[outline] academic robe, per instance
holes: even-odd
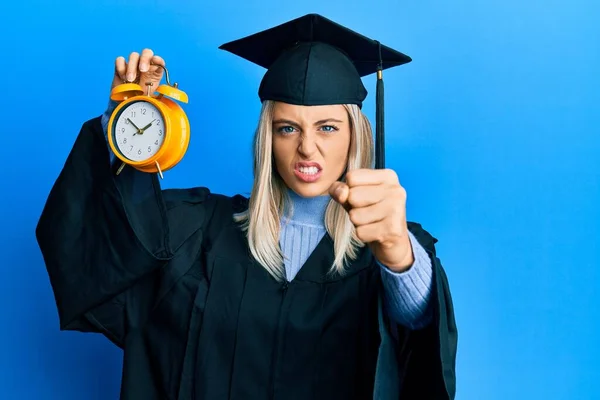
[[[326,234],[293,280],[287,284],[276,281],[251,256],[245,235],[231,215],[248,207],[248,199],[239,195],[231,197],[212,193],[206,188],[161,189],[156,175],[143,173],[128,166],[116,177],[98,117],[84,123],[63,168],[50,193],[35,231],[56,300],[61,330],[101,333],[124,351],[121,400],[259,399],[272,400],[345,399],[453,399],[455,395],[455,365],[457,333],[448,281],[434,250],[435,239],[414,222],[408,227],[432,258],[434,278],[431,305],[434,317],[431,326],[414,332],[390,322],[383,308],[380,268],[366,246],[343,276],[327,274],[333,259],[333,240]]]

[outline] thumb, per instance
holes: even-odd
[[[349,195],[349,186],[343,182],[337,181],[332,184],[329,189],[329,193],[332,198],[341,205],[347,210],[350,208],[347,202]]]

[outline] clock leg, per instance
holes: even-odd
[[[158,162],[159,161],[155,161],[156,166],[158,170],[159,176],[162,178],[160,179],[164,179],[162,171],[160,166]]]
[[[116,175],[119,175],[123,169],[123,168],[127,165],[123,162],[116,172]]]

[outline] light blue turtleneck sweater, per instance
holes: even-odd
[[[414,255],[415,262],[409,269],[401,273],[395,273],[380,263],[384,291],[385,307],[391,319],[400,324],[411,329],[420,329],[431,322],[431,309],[428,305],[431,296],[432,276],[432,265],[429,256],[413,235],[409,232],[410,239]],[[293,214],[290,219],[283,219],[281,226],[280,245],[285,256],[286,278],[291,281],[325,234],[324,218],[326,208],[331,196],[321,196],[313,198],[304,198],[289,190],[290,195],[293,205]],[[101,122],[106,137],[110,115],[117,103],[110,101],[108,108],[101,117]]]

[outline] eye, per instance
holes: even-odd
[[[340,129],[333,125],[325,125],[321,127],[321,130],[325,131],[323,132],[331,133],[337,131],[338,129]]]
[[[296,129],[292,126],[282,126],[277,129],[278,134],[279,133],[281,133],[285,135],[293,133],[295,130]]]

